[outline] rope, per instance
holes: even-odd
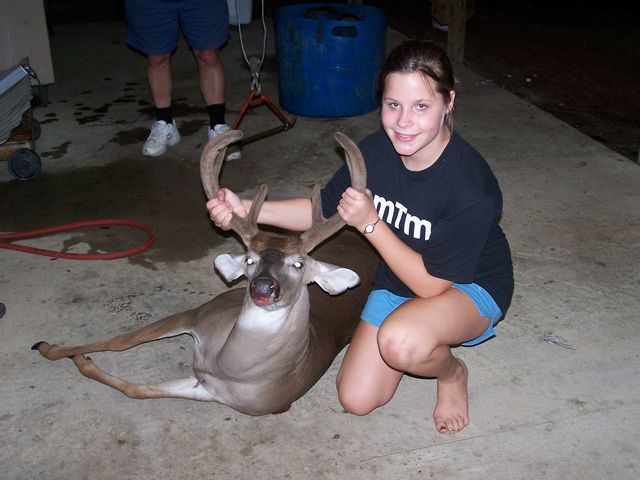
[[[18,251],[57,258],[80,260],[106,260],[117,259],[127,257],[143,251],[150,247],[155,242],[155,233],[153,229],[141,223],[131,220],[114,218],[116,219],[92,220],[84,221],[56,226],[37,230],[0,234],[0,248]],[[67,231],[96,226],[107,226],[114,225],[126,226],[139,229],[145,231],[148,236],[147,240],[143,243],[135,247],[126,250],[108,253],[86,254],[62,252],[36,248],[13,244],[6,241],[33,238]]]
[[[240,19],[240,13],[239,0],[236,0],[235,4],[236,10],[236,17],[240,44],[242,53],[245,61],[250,70],[252,77],[252,89],[259,91],[260,89],[260,83],[259,78],[261,69],[265,59],[266,54],[267,30],[265,19],[265,13],[264,0],[261,0],[261,21],[263,33],[262,54],[258,65],[253,65],[247,55],[244,45],[242,30]]]

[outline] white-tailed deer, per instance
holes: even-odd
[[[70,357],[82,374],[137,399],[169,397],[219,402],[245,414],[256,415],[282,412],[303,395],[321,378],[342,348],[348,344],[359,320],[359,315],[369,290],[369,284],[355,288],[360,279],[350,268],[356,268],[365,279],[363,283],[370,283],[377,262],[372,249],[357,234],[345,231],[314,254],[320,262],[307,254],[344,225],[338,214],[324,220],[321,211],[319,186],[313,192],[313,226],[303,234],[265,232],[257,228],[257,216],[266,196],[266,186],[262,185],[246,218],[233,217],[231,227],[242,239],[247,252],[237,255],[220,254],[215,261],[216,267],[228,282],[244,274],[248,281],[246,287],[237,287],[224,292],[197,308],[170,316],[133,332],[117,336],[107,341],[68,347],[39,342],[32,347],[50,361]],[[102,371],[84,354],[102,351],[122,351],[146,342],[188,333],[194,339],[193,376],[155,384],[133,384]],[[230,131],[210,142],[203,151],[200,168],[204,191],[212,199],[219,189],[218,178],[227,146],[243,137],[240,131]],[[335,138],[345,150],[354,188],[364,192],[367,183],[364,162],[357,146],[345,135],[337,133]],[[335,297],[331,297],[312,284],[313,282]]]

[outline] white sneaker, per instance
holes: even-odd
[[[170,125],[161,120],[154,123],[151,129],[151,133],[143,145],[143,155],[150,156],[159,156],[165,153],[168,146],[173,146],[180,142],[181,137],[178,131],[174,119]]]
[[[232,128],[226,124],[218,124],[211,128],[208,129],[208,139],[211,140],[228,131]],[[231,152],[226,155],[225,161],[229,161],[236,160],[241,158],[241,152],[238,146],[232,146],[228,147],[227,151],[232,150]]]

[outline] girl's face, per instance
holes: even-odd
[[[432,80],[418,72],[406,73],[395,73],[387,75],[382,101],[381,116],[382,126],[397,152],[403,159],[407,168],[414,170],[424,169],[433,164],[444,149],[450,137],[450,132],[444,124],[445,115],[453,105],[455,94],[454,90],[450,92],[450,100],[447,105],[443,96],[435,90]]]

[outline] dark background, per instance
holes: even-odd
[[[467,24],[465,48],[465,66],[573,126],[594,139],[635,162],[639,161],[640,126],[640,2],[583,0],[476,0],[474,13]],[[445,47],[447,34],[432,28],[431,3],[424,0],[368,0],[363,3],[385,8],[389,15],[389,26],[413,38],[429,39]],[[46,5],[49,23],[55,36],[55,25],[76,22],[119,20],[123,18],[123,1],[86,0],[81,3],[64,0],[47,0]],[[296,3],[312,3],[289,0],[265,0],[266,15],[271,16],[274,9],[281,5]],[[253,17],[260,16],[261,0],[253,0]],[[329,0],[321,3],[349,3]]]

